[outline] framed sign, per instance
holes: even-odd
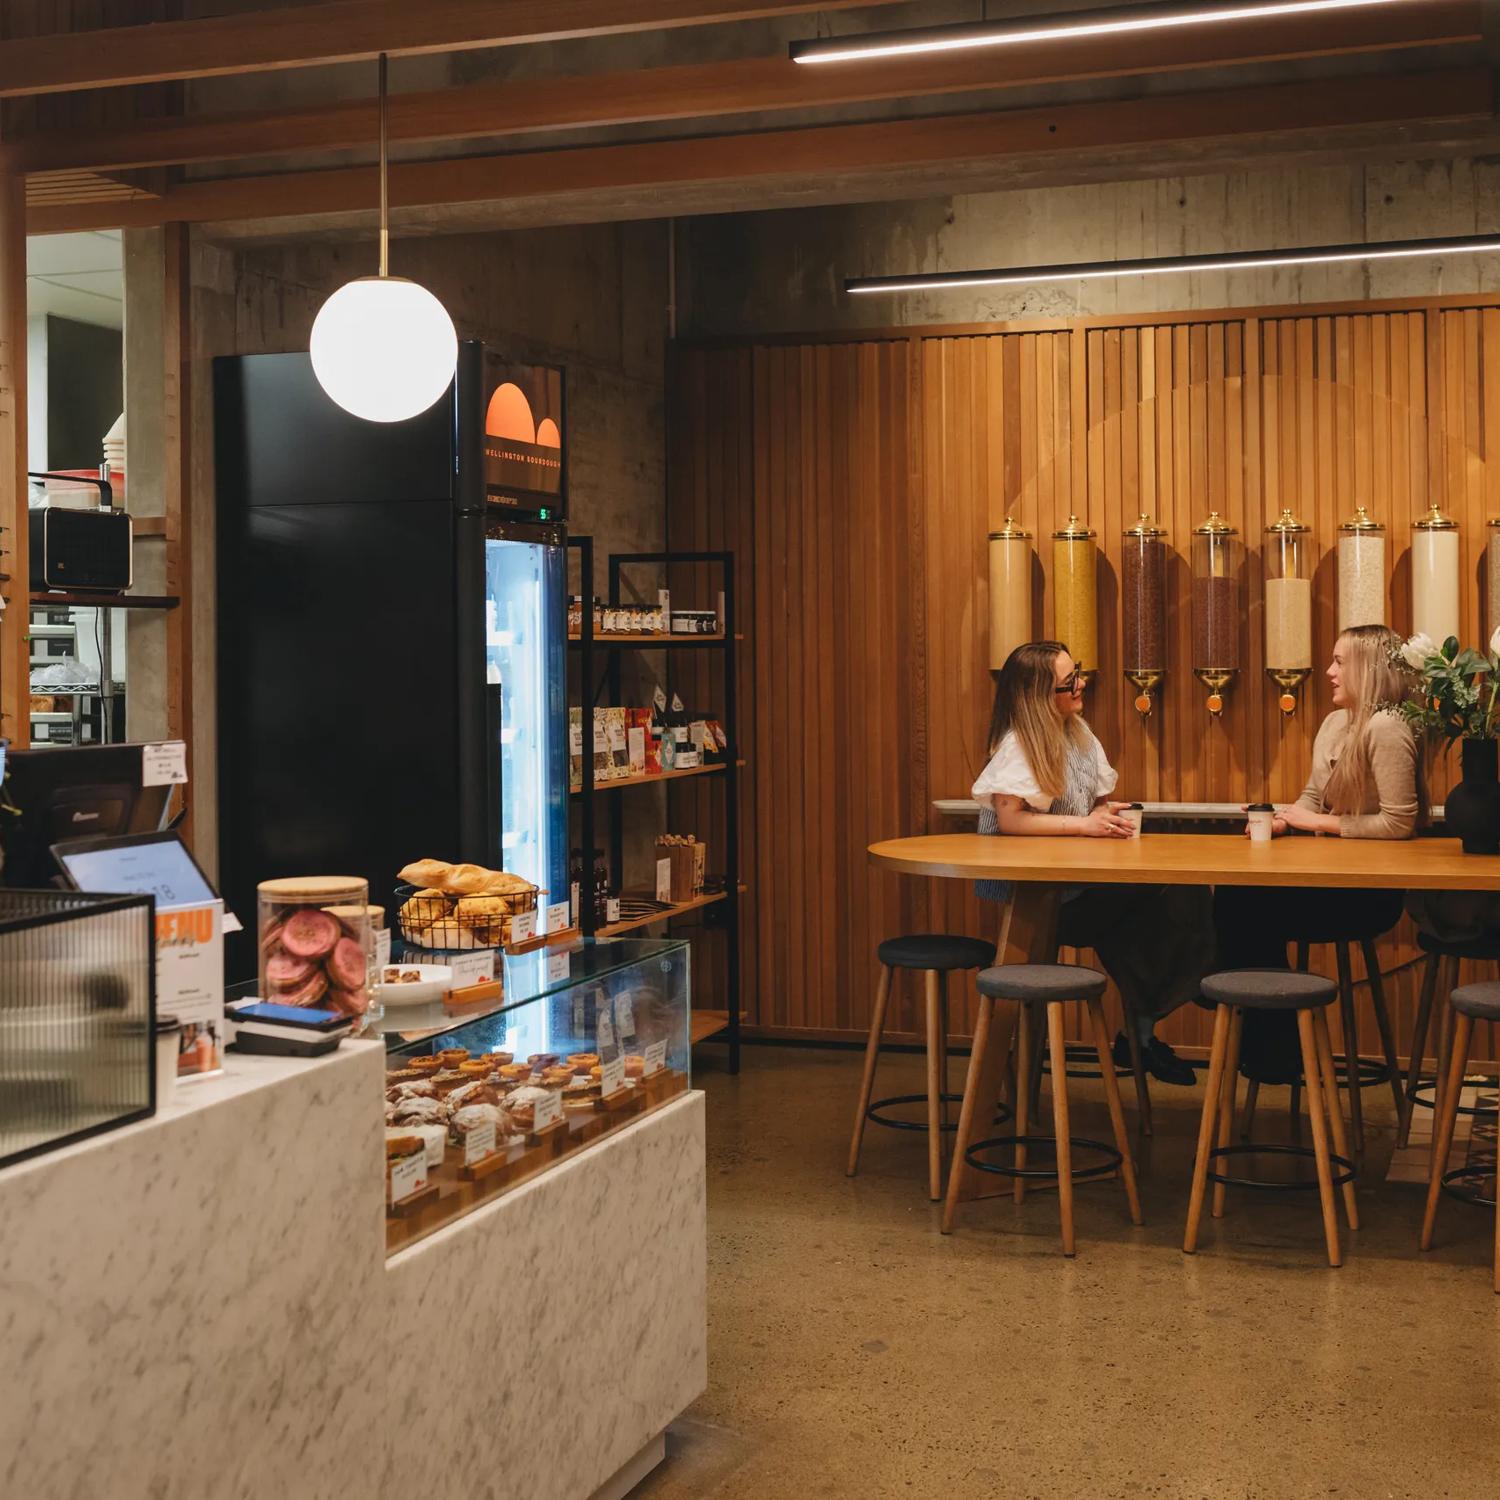
[[[564,520],[566,515],[565,379],[561,366],[516,364],[489,353],[485,359],[485,405],[484,472],[488,500],[546,520]]]

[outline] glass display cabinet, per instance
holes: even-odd
[[[450,996],[416,998],[421,986],[413,982],[413,1003],[392,1002],[401,985],[384,985],[385,1013],[374,1029],[387,1046],[386,1101],[387,1252],[404,1248],[687,1091],[690,1080],[690,947],[682,940],[601,942],[505,957],[497,993],[470,1005],[456,1005]]]

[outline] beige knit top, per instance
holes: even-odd
[[[1364,806],[1356,811],[1340,813],[1341,837],[1367,839],[1405,839],[1414,836],[1425,799],[1421,794],[1422,772],[1420,751],[1411,729],[1397,714],[1385,711],[1376,713],[1370,721],[1371,786]],[[1315,739],[1309,781],[1297,803],[1318,814],[1339,811],[1326,805],[1323,792],[1330,775],[1344,749],[1349,731],[1349,717],[1346,710],[1336,709],[1325,718]]]

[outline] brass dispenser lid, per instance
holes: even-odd
[[[1458,523],[1443,514],[1437,502],[1433,502],[1427,514],[1413,523],[1413,531],[1458,531]]]
[[[1155,524],[1146,514],[1142,513],[1136,524],[1124,532],[1125,537],[1161,537],[1167,534],[1165,529]],[[1500,520],[1493,524],[1500,525]]]
[[[1075,515],[1070,515],[1066,526],[1053,532],[1053,540],[1072,540],[1093,539],[1098,534]]]
[[[1310,527],[1299,520],[1295,517],[1290,507],[1284,507],[1278,519],[1266,527],[1267,534],[1304,534],[1310,532]]]
[[[1032,538],[1032,532],[1017,525],[1013,516],[1007,514],[1001,530],[989,532],[988,536],[990,540],[1028,540]]]
[[[1384,531],[1384,526],[1369,515],[1365,506],[1362,504],[1357,507],[1352,519],[1340,524],[1339,531],[1351,533],[1376,533]]]
[[[1193,529],[1195,535],[1205,535],[1224,536],[1237,534],[1236,528],[1224,521],[1217,511],[1212,511],[1204,523]]]

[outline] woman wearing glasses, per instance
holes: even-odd
[[[1010,836],[1131,837],[1135,828],[1120,804],[1108,800],[1119,780],[1100,743],[1082,717],[1085,678],[1061,642],[1033,642],[1013,650],[999,673],[988,744],[990,758],[971,791],[981,808],[980,832]],[[1208,888],[1105,885],[1069,888],[1063,895],[1058,934],[1061,945],[1093,949],[1119,988],[1146,1068],[1162,1082],[1192,1084],[1194,1071],[1154,1034],[1157,1021],[1193,998],[1213,959]],[[1010,892],[1002,882],[980,882],[980,896],[1003,901]],[[1130,1039],[1121,1033],[1114,1046],[1116,1064],[1130,1066]]]

